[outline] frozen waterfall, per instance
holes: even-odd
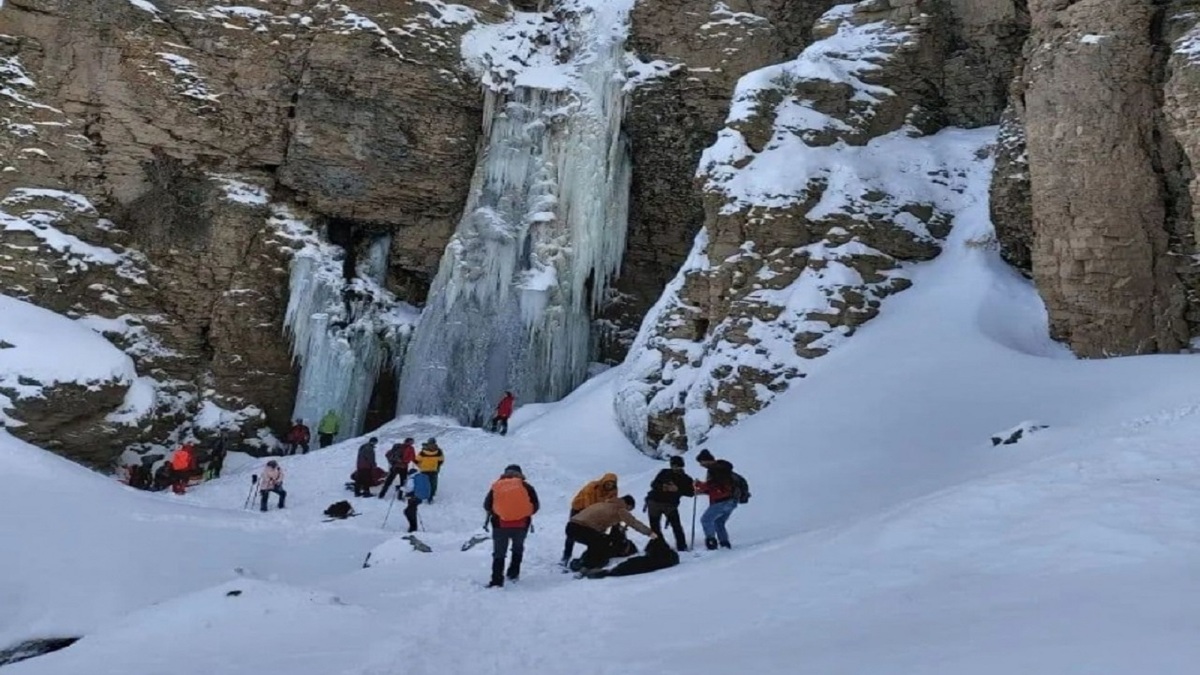
[[[592,312],[602,301],[620,265],[624,249],[631,167],[627,144],[622,135],[624,37],[631,3],[626,0],[580,1],[555,24],[563,32],[547,41],[556,54],[569,53],[567,61],[519,72],[503,85],[486,90],[483,145],[464,215],[444,253],[424,311],[405,358],[398,395],[400,413],[447,414],[469,424],[485,421],[504,390],[513,390],[522,402],[557,400],[584,381],[592,355]]]
[[[304,419],[315,434],[317,423],[327,410],[338,411],[342,421],[338,440],[361,434],[375,386],[383,367],[391,367],[395,353],[402,351],[416,319],[416,310],[395,300],[382,286],[386,274],[390,236],[376,236],[358,263],[356,278],[347,281],[344,275],[341,249],[328,244],[309,245],[295,255],[291,264],[290,295],[284,323],[292,337],[294,355],[302,368],[292,419]]]

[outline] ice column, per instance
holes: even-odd
[[[385,363],[390,363],[392,354],[402,350],[415,317],[410,312],[406,314],[382,287],[391,237],[381,236],[372,240],[358,266],[356,279],[348,280],[343,277],[342,262],[335,257],[339,249],[328,245],[309,245],[292,259],[289,302],[284,322],[293,339],[293,354],[302,368],[293,416],[304,420],[314,431],[317,423],[327,410],[337,410],[342,421],[339,439],[361,434],[375,384]]]
[[[570,58],[559,67],[562,77],[518,76],[509,91],[486,91],[483,147],[465,212],[445,251],[426,306],[405,358],[400,380],[399,413],[448,414],[466,423],[485,421],[504,390],[513,390],[521,402],[557,400],[584,381],[592,354],[591,317],[619,269],[624,249],[631,167],[626,141],[621,134],[624,101],[623,48],[629,3],[612,0],[569,14],[567,42]]]

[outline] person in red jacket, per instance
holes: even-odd
[[[396,444],[384,454],[389,466],[389,471],[379,494],[379,499],[385,499],[389,488],[398,476],[400,480],[398,490],[402,491],[406,483],[409,464],[416,460],[415,441],[410,437],[404,439],[403,444]]]
[[[505,394],[498,404],[496,410],[495,415],[491,421],[491,430],[494,432],[499,432],[501,436],[506,435],[508,428],[508,421],[513,412],[515,399],[514,394],[510,391],[506,391]]]
[[[311,433],[309,428],[303,424],[303,419],[297,419],[286,435],[285,440],[288,446],[286,454],[291,455],[296,454],[297,449],[302,449],[302,454],[306,454],[310,448]]]
[[[191,443],[185,443],[173,454],[170,463],[175,481],[172,486],[172,491],[176,494],[184,494],[195,467],[194,448]]]
[[[734,492],[733,465],[726,460],[718,459],[709,464],[706,480],[695,482],[695,493],[709,496],[709,505],[701,517],[701,522],[705,535],[705,545],[708,550],[714,550],[718,548],[731,548],[727,531],[725,525],[738,505]]]

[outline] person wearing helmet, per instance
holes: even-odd
[[[492,572],[489,587],[503,587],[506,576],[509,581],[518,581],[523,557],[525,539],[532,524],[532,517],[538,510],[540,505],[536,490],[527,482],[519,465],[511,464],[506,467],[502,476],[494,482],[484,500],[483,508],[488,513],[492,531],[493,545]],[[505,564],[510,542],[512,547],[512,557],[506,573]]]

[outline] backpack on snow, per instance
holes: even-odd
[[[347,501],[343,500],[332,504],[324,511],[325,515],[331,518],[338,519],[345,519],[353,515],[353,506]]]
[[[744,477],[734,471],[732,474],[732,482],[733,486],[732,495],[738,504],[745,504],[749,502],[751,494],[748,483]]]
[[[533,504],[525,485],[524,481],[518,478],[502,478],[493,483],[491,490],[492,494],[492,510],[501,522],[513,522],[522,521],[532,516],[534,512]]]

